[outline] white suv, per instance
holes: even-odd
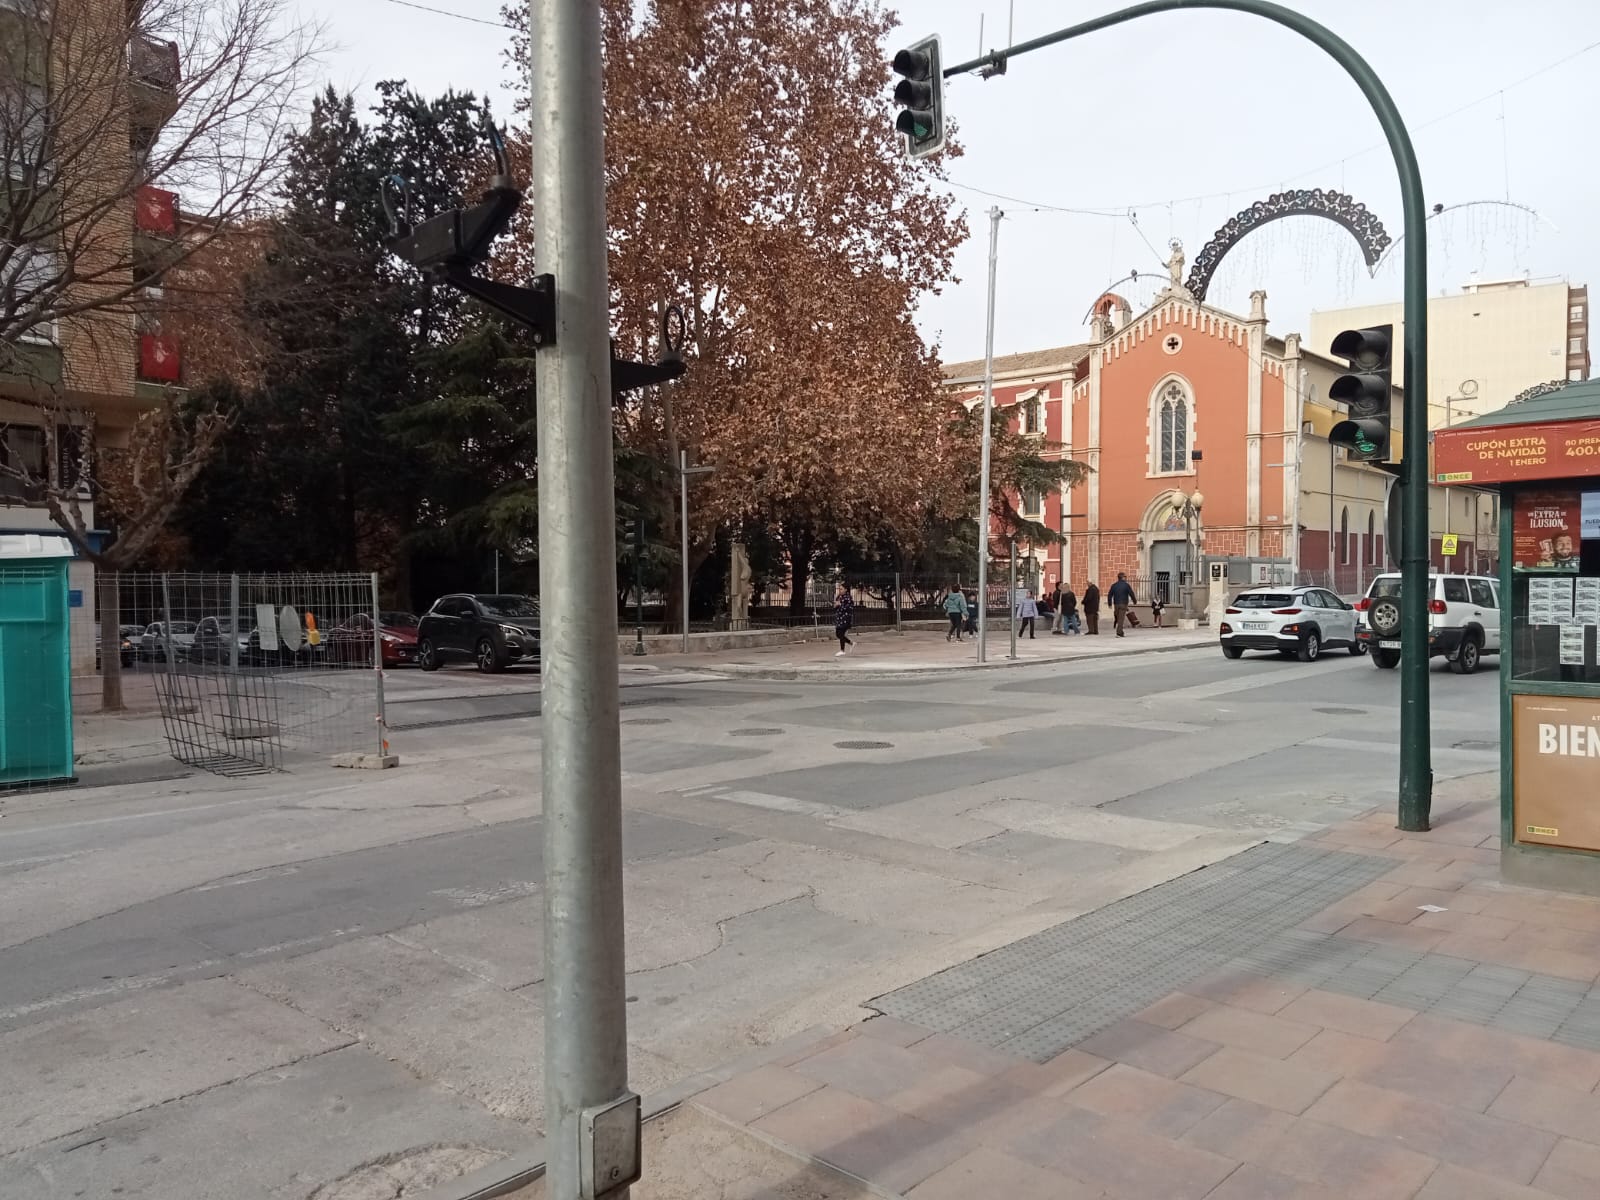
[[[1429,656],[1445,656],[1453,672],[1469,674],[1477,670],[1483,654],[1500,654],[1501,642],[1498,581],[1487,576],[1429,575]],[[1356,636],[1371,649],[1374,663],[1379,669],[1393,669],[1400,661],[1402,638],[1399,596],[1402,576],[1394,573],[1377,576],[1356,608],[1361,622]]]
[[[1218,632],[1224,656],[1237,660],[1246,649],[1273,651],[1286,655],[1297,655],[1302,662],[1315,661],[1326,646],[1345,646],[1352,655],[1364,654],[1366,646],[1357,639],[1356,610],[1329,590],[1316,587],[1262,587],[1241,592],[1227,607]]]

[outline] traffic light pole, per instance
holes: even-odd
[[[991,421],[993,405],[993,354],[995,317],[998,231],[1003,214],[996,206],[989,209],[990,229],[985,355],[978,530],[977,662],[987,662],[987,618],[991,463]]]
[[[544,854],[546,1194],[554,1200],[625,1196],[638,1171],[639,1104],[627,1081],[618,661],[615,608],[604,601],[616,583],[611,364],[603,154],[600,8],[590,0],[530,0],[531,72],[537,270],[554,275],[554,339],[537,353],[540,576],[543,631],[542,761]]]
[[[1184,9],[1214,9],[1250,13],[1278,23],[1316,44],[1345,69],[1370,103],[1389,145],[1398,171],[1406,236],[1404,256],[1404,453],[1401,478],[1402,540],[1401,766],[1399,775],[1398,828],[1411,832],[1429,829],[1433,776],[1431,765],[1427,585],[1429,565],[1427,302],[1426,214],[1420,172],[1409,134],[1388,89],[1356,50],[1320,23],[1271,0],[1150,0],[944,69],[945,78],[999,65],[1029,52],[1151,15]]]

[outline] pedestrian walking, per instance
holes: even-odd
[[[848,648],[854,644],[848,635],[851,628],[853,615],[853,600],[846,584],[842,580],[838,586],[834,609],[834,630],[840,646],[835,657],[843,657],[847,652]]]
[[[1020,621],[1019,630],[1019,636],[1024,629],[1030,639],[1034,638],[1035,621],[1038,615],[1038,605],[1032,594],[1031,589],[1027,589],[1016,605],[1016,615]]]
[[[1129,608],[1136,600],[1133,588],[1128,582],[1125,573],[1119,572],[1116,580],[1108,590],[1107,597],[1113,608],[1115,633],[1118,638],[1125,636],[1125,629],[1129,616]]]
[[[950,627],[947,633],[947,643],[953,637],[958,642],[962,640],[962,632],[967,620],[969,611],[966,599],[959,587],[951,587],[944,601],[943,608],[949,619]]]
[[[964,627],[967,634],[976,636],[977,630],[978,602],[976,590],[972,590],[965,593],[967,605],[967,614]]]
[[[1153,624],[1153,628],[1163,628],[1162,616],[1165,605],[1164,601],[1158,593],[1151,599],[1151,605]]]
[[[1082,599],[1082,605],[1085,622],[1087,626],[1086,635],[1099,635],[1098,624],[1101,595],[1096,583],[1091,582],[1086,589]]]
[[[1052,590],[1049,600],[1051,620],[1046,624],[1052,633],[1060,633],[1063,620],[1063,591],[1061,582],[1057,581]]]

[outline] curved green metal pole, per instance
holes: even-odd
[[[1409,134],[1387,88],[1358,52],[1326,27],[1284,6],[1264,0],[1149,0],[945,69],[947,77],[998,64],[1022,54],[1149,15],[1184,9],[1219,9],[1255,14],[1291,29],[1320,47],[1345,69],[1371,104],[1392,152],[1399,176],[1405,232],[1404,265],[1404,402],[1401,488],[1402,518],[1401,572],[1402,576],[1401,745],[1397,827],[1410,832],[1429,829],[1433,776],[1431,765],[1427,583],[1429,560],[1427,353],[1427,275],[1426,216],[1420,172]]]

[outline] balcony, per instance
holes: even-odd
[[[177,43],[135,33],[130,45],[128,58],[131,100],[131,118],[136,129],[157,130],[175,113],[181,73],[179,50]]]
[[[174,336],[145,332],[137,337],[137,379],[142,382],[166,384],[179,384],[182,378],[182,359],[180,345]]]

